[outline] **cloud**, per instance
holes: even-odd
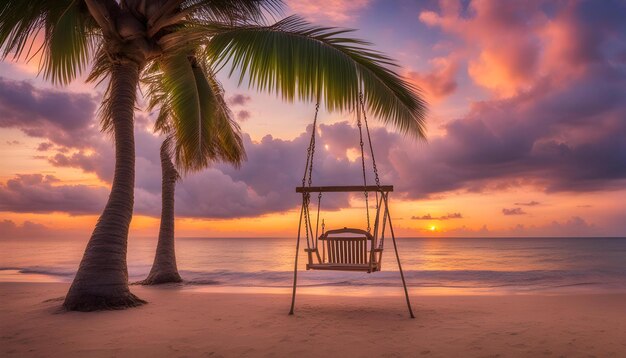
[[[619,1],[598,2],[594,1],[564,2],[540,1],[472,1],[465,7],[458,1],[440,1],[438,11],[422,11],[419,15],[420,22],[432,27],[437,27],[461,40],[463,45],[455,50],[467,58],[467,71],[475,83],[492,90],[499,95],[507,97],[529,89],[541,78],[548,74],[566,79],[583,71],[587,66],[607,60],[607,56],[620,56],[613,48],[623,48],[623,35],[626,30],[621,14],[626,13],[626,4]]]
[[[463,217],[461,213],[448,213],[448,214],[437,217],[432,217],[431,214],[428,214],[420,216],[412,216],[411,219],[414,220],[441,220],[458,219],[462,219]]]
[[[456,190],[479,191],[524,185],[529,185],[548,192],[610,190],[622,189],[626,183],[626,123],[626,68],[615,67],[613,63],[608,62],[588,69],[585,73],[565,81],[542,80],[530,90],[510,97],[474,102],[467,114],[443,125],[444,135],[431,138],[426,146],[412,145],[386,133],[376,132],[373,141],[386,152],[377,155],[386,171],[394,170],[398,189],[407,192],[410,197],[417,198],[437,193]],[[423,169],[416,176],[415,168]]]
[[[456,49],[446,57],[434,60],[432,72],[416,74],[418,78],[432,83],[432,92],[444,96],[454,87],[455,73],[462,74],[474,66],[474,79],[488,88],[504,88],[502,93],[472,104],[467,113],[444,123],[441,128],[442,135],[430,136],[428,144],[414,142],[384,128],[371,128],[382,184],[394,184],[397,195],[404,199],[432,197],[453,191],[490,192],[527,185],[545,192],[591,192],[623,189],[626,184],[626,69],[625,53],[626,33],[616,14],[625,13],[619,2],[603,2],[604,6],[596,6],[594,2],[560,2],[547,6],[541,2],[473,2],[464,8],[460,2],[446,1],[435,11],[420,13],[420,20],[460,39],[464,48]],[[309,135],[304,133],[289,141],[266,136],[260,141],[245,140],[249,161],[239,170],[221,164],[186,178],[178,184],[177,209],[183,216],[214,217],[254,216],[296,208],[300,197],[294,193],[294,186],[300,185]],[[50,164],[61,167],[73,167],[94,173],[105,182],[111,182],[114,154],[110,140],[99,132],[92,114],[98,101],[91,95],[38,89],[27,83],[2,79],[0,83],[0,109],[10,115],[0,118],[2,127],[19,128],[29,135],[44,138],[55,147],[48,148]],[[320,184],[360,184],[360,162],[352,156],[359,151],[356,128],[346,122],[320,126],[313,181]],[[162,140],[148,132],[144,122],[136,127],[137,212],[158,215],[160,176],[158,149]],[[324,196],[324,206],[333,209],[349,206],[349,195]],[[250,99],[244,95],[229,97],[232,106],[244,106]],[[52,191],[64,187],[63,183],[45,184],[36,184]],[[221,193],[207,193],[207,183],[214,183]],[[374,181],[368,168],[368,182]],[[310,6],[328,5],[319,2]]]
[[[518,225],[509,231],[515,235],[522,236],[541,236],[564,237],[584,237],[603,236],[607,234],[607,230],[605,229],[589,223],[579,216],[573,216],[563,222],[553,221],[549,224],[542,226],[532,226]]]
[[[293,168],[303,168],[309,137],[307,132],[292,140],[282,140],[267,136],[257,143],[248,136],[244,138],[249,160],[238,170],[226,164],[218,164],[207,170],[187,176],[176,185],[176,210],[179,217],[220,218],[254,216],[291,209],[299,205],[301,197],[295,193],[294,187],[300,184],[302,172]],[[135,213],[153,216],[160,215],[161,175],[159,149],[162,139],[149,133],[143,126],[136,126],[136,168]],[[103,136],[92,143],[92,148],[64,153],[58,152],[48,158],[49,162],[58,167],[72,167],[96,174],[101,180],[111,183],[114,161],[112,144]],[[346,151],[339,156],[321,148],[330,141],[320,137],[314,172],[314,183],[340,183],[347,178],[354,178],[348,184],[358,183],[360,176],[360,162],[348,160]],[[5,204],[8,211],[49,211],[52,205],[38,205],[37,201],[27,195],[28,191],[42,190],[61,197],[60,191],[68,191],[69,187],[57,182],[53,185],[47,182],[53,178],[37,177],[29,187],[12,194],[14,198]],[[327,195],[322,202],[325,211],[349,206],[348,195]],[[320,132],[333,133],[333,129],[343,132],[351,130],[355,140],[352,146],[357,146],[356,128],[344,123],[330,126],[320,126]],[[108,188],[100,187],[82,191],[85,196],[85,203],[92,202],[93,191],[107,192]],[[59,203],[53,209],[75,213],[85,213],[85,208],[65,207]],[[97,214],[101,209],[103,202],[100,207],[93,205],[90,213]],[[10,182],[23,182],[27,176],[20,176]],[[343,139],[329,136],[335,140],[343,142]],[[215,189],[207,191],[207,185]]]
[[[39,213],[64,212],[75,215],[96,213],[102,210],[108,196],[109,190],[103,187],[95,187],[83,185],[62,185],[59,179],[51,175],[31,174],[22,174],[10,179],[4,184],[0,184],[0,211]]]
[[[361,11],[369,6],[370,0],[321,0],[317,1],[299,0],[288,0],[286,4],[296,13],[307,18],[309,21],[339,24],[352,23],[357,19]]]
[[[237,118],[240,122],[244,122],[248,120],[249,119],[251,115],[249,111],[245,110],[241,110],[237,112]]]
[[[479,229],[472,229],[465,226],[449,230],[445,232],[446,236],[473,237],[495,237],[495,238],[508,236],[525,237],[599,237],[609,235],[615,235],[613,231],[602,228],[595,225],[578,216],[574,216],[562,221],[553,221],[545,225],[535,226],[534,225],[528,226],[520,224],[507,229],[497,230],[490,230],[485,224]]]
[[[426,95],[432,99],[437,100],[447,97],[455,91],[458,85],[455,77],[458,69],[458,62],[450,58],[439,57],[433,59],[429,62],[433,63],[434,69],[427,73],[420,73],[411,71],[407,73],[407,78],[412,82],[425,91]]]
[[[502,211],[503,215],[509,216],[512,215],[524,215],[527,213],[525,212],[524,212],[522,208],[510,208],[512,209],[503,208]]]
[[[229,97],[227,101],[229,105],[234,106],[241,106],[245,105],[249,102],[251,101],[251,97],[247,95],[241,94],[233,94],[235,95]]]
[[[534,201],[535,200],[528,202],[518,202],[514,203],[514,205],[523,206],[535,206],[540,205],[540,202]]]
[[[423,198],[455,190],[484,191],[531,184],[546,191],[572,190],[579,191],[622,189],[626,174],[617,164],[626,162],[626,152],[602,148],[607,143],[619,144],[621,139],[614,127],[597,131],[592,139],[577,138],[578,143],[562,142],[562,148],[575,148],[560,156],[546,155],[540,148],[547,142],[543,135],[551,135],[551,121],[560,126],[568,125],[548,117],[532,117],[537,121],[543,121],[544,126],[537,129],[522,127],[524,118],[519,118],[508,109],[517,106],[517,98],[478,104],[471,113],[445,126],[446,136],[433,138],[428,145],[419,144],[380,127],[372,128],[372,139],[375,146],[378,170],[383,184],[393,184],[398,195],[406,199]],[[293,189],[301,183],[309,134],[305,132],[291,140],[284,140],[267,136],[256,142],[246,135],[244,142],[249,160],[239,169],[220,163],[209,170],[188,176],[178,183],[176,201],[178,215],[190,217],[229,217],[254,216],[296,208],[300,199]],[[349,154],[358,152],[358,131],[346,121],[320,126],[313,175],[315,185],[358,185],[361,181],[361,162]],[[136,213],[159,216],[160,188],[160,165],[158,150],[162,139],[138,127],[136,131],[136,193]],[[74,167],[97,174],[103,181],[110,182],[113,169],[113,150],[110,143],[100,138],[99,150],[55,154],[49,159],[54,165]],[[323,206],[332,210],[349,206],[349,195],[324,195]],[[576,158],[585,151],[579,149],[580,143],[595,149],[593,157]],[[374,183],[369,154],[366,158],[368,182]],[[595,119],[594,127],[602,127],[603,120]],[[577,163],[587,161],[594,164],[581,166]],[[542,112],[524,103],[528,110]],[[207,191],[207,185],[217,189]]]
[[[468,64],[468,73],[475,82],[485,87],[502,91],[508,94],[514,93],[518,87],[525,85],[531,78],[536,69],[540,51],[538,44],[539,37],[533,30],[542,19],[536,16],[540,6],[535,2],[475,1],[469,3],[466,10],[459,1],[440,1],[440,12],[430,11],[422,11],[419,15],[419,20],[429,26],[438,27],[464,40],[466,44],[465,51],[469,53]]]
[[[54,234],[54,230],[52,230],[47,226],[29,221],[24,221],[20,226],[11,220],[2,220],[0,223],[0,240],[21,239],[25,238],[48,237]]]
[[[12,146],[21,144],[22,143],[16,140],[7,140],[6,143],[7,145]]]
[[[75,147],[88,145],[93,136],[94,130],[94,123],[93,118],[97,103],[96,99],[90,94],[81,94],[37,88],[25,81],[15,81],[0,77],[0,123],[0,128],[19,128],[27,135],[33,137],[44,138],[56,144]]]
[[[52,143],[48,142],[43,142],[38,145],[36,150],[39,151],[46,151],[50,149],[54,146]]]

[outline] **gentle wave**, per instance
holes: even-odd
[[[408,287],[473,289],[488,289],[505,288],[515,290],[539,290],[581,286],[592,286],[600,289],[617,290],[626,290],[626,269],[615,271],[598,270],[592,271],[560,270],[499,271],[487,270],[409,270],[404,272]],[[292,285],[293,271],[264,271],[254,272],[223,270],[205,271],[181,270],[180,272],[187,285],[201,285],[247,287],[288,287]],[[401,285],[399,271],[388,271],[369,274],[361,273],[326,272],[306,271],[299,274],[299,285],[307,287],[331,286],[336,287],[351,287],[366,286],[395,287]],[[37,266],[35,267],[0,267],[0,271],[17,271],[22,274],[36,274],[56,277],[69,283],[76,272],[45,267]],[[136,272],[130,275],[131,282],[142,280],[147,272]]]

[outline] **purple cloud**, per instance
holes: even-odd
[[[438,217],[434,217],[429,214],[424,215],[420,216],[412,216],[411,219],[414,220],[441,220],[458,219],[462,219],[463,217],[461,213],[450,213]]]
[[[93,129],[94,123],[93,119],[98,101],[89,94],[81,94],[37,88],[25,81],[14,81],[0,77],[0,124],[0,128],[20,128],[27,136],[45,138],[56,144],[75,147],[88,144],[94,133]]]
[[[246,110],[241,110],[237,112],[237,118],[240,122],[244,122],[248,120],[251,116],[250,112]]]
[[[46,151],[50,149],[55,146],[52,143],[48,142],[41,142],[37,147],[37,151]]]
[[[102,210],[108,196],[108,190],[103,187],[94,187],[83,185],[62,185],[59,179],[51,175],[29,174],[27,175],[18,175],[4,184],[0,184],[0,211],[24,212],[39,213],[64,212],[77,215],[98,213]]]
[[[535,200],[528,202],[518,202],[514,203],[514,205],[521,206],[535,206],[540,205],[540,202],[534,201]]]
[[[525,212],[524,212],[522,208],[510,208],[512,209],[503,208],[502,211],[503,215],[509,216],[512,215],[524,215],[527,213]]]
[[[241,106],[245,105],[249,102],[251,101],[251,97],[247,95],[241,94],[234,94],[233,96],[229,97],[227,101],[229,105],[234,106]]]
[[[48,237],[55,234],[54,230],[52,230],[44,225],[30,221],[24,221],[20,226],[11,220],[2,220],[0,223],[0,240],[5,239],[5,240],[16,239],[43,237]]]

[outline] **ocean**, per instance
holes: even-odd
[[[412,293],[468,295],[477,294],[508,294],[541,293],[545,294],[619,292],[626,291],[626,238],[398,238],[398,245],[407,283]],[[210,291],[248,291],[289,292],[292,283],[295,246],[295,239],[225,238],[178,238],[177,247],[178,266],[186,289]],[[0,241],[0,282],[71,282],[79,263],[86,240],[26,240],[4,240]],[[299,288],[310,293],[332,294],[365,295],[375,292],[387,295],[402,294],[400,278],[391,241],[385,243],[382,271],[370,274],[362,273],[318,271],[304,271],[306,254],[300,253]],[[130,238],[128,251],[129,277],[130,282],[144,279],[150,269],[157,240]]]

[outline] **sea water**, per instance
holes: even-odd
[[[407,284],[412,292],[440,294],[489,294],[534,293],[556,294],[566,292],[611,292],[626,291],[626,238],[403,238],[396,240]],[[272,291],[289,292],[292,282],[296,239],[262,238],[178,238],[176,244],[179,271],[185,281],[184,288],[213,291]],[[0,243],[0,281],[57,282],[71,282],[79,263],[87,241],[81,240],[2,239]],[[306,253],[300,252],[298,283],[303,290],[315,293],[366,294],[375,291],[387,294],[401,294],[401,281],[392,242],[387,240],[383,257],[382,271],[373,274],[305,270]],[[129,278],[130,282],[142,280],[150,270],[157,240],[130,238],[128,258]],[[301,250],[306,244],[301,242]]]

